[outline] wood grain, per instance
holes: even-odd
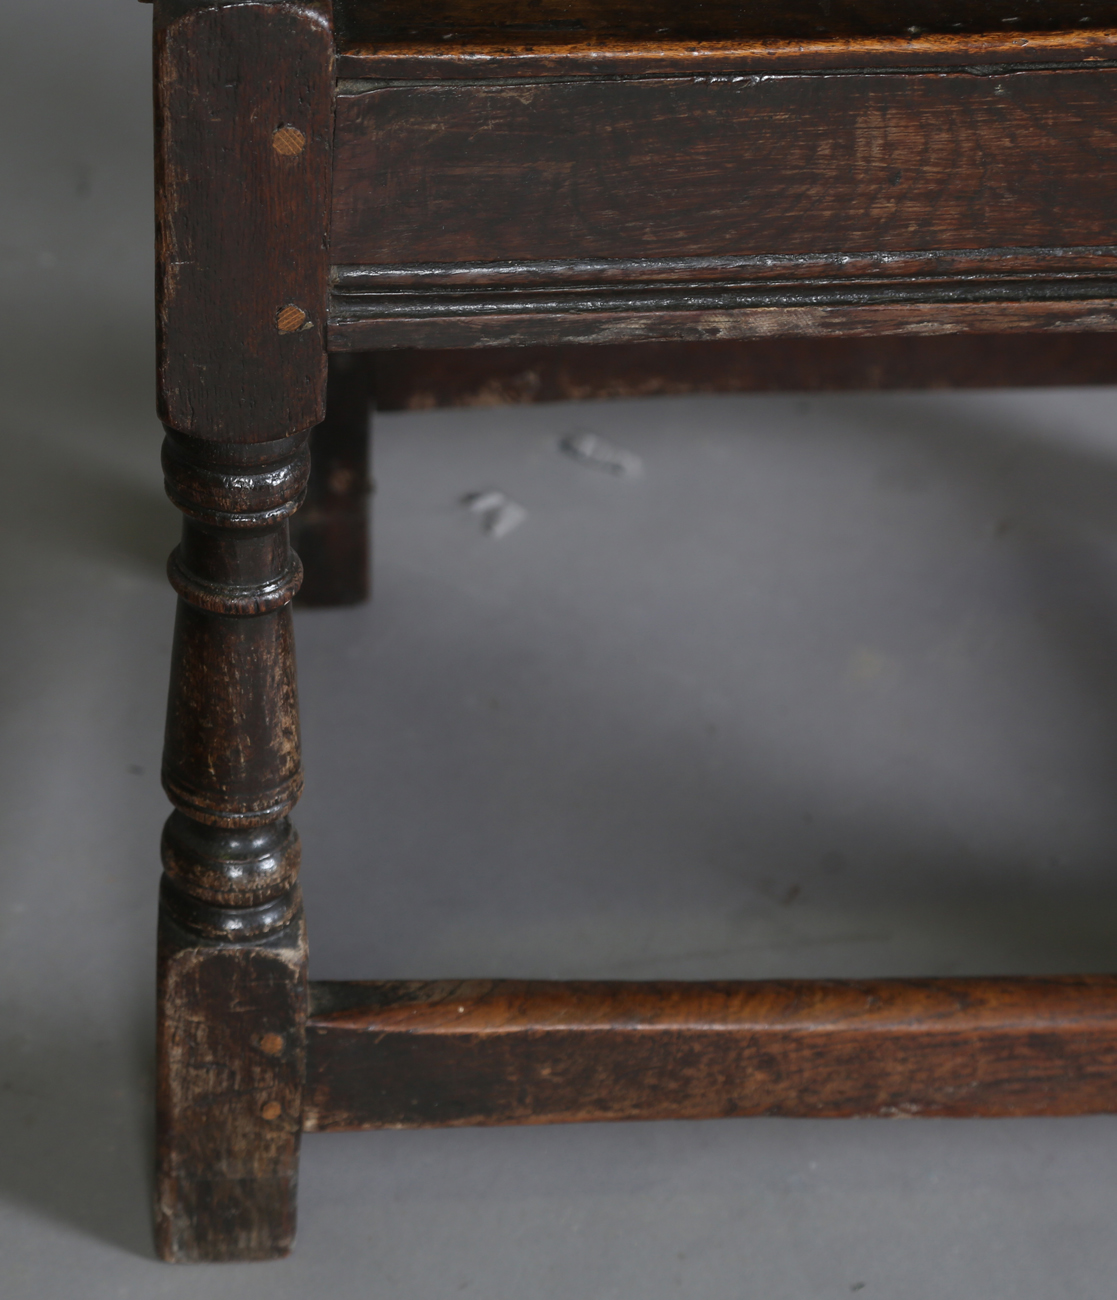
[[[463,33],[447,29],[437,36],[428,29],[412,40],[387,35],[346,45],[339,50],[338,72],[346,89],[363,79],[468,80],[491,78],[777,74],[797,71],[955,67],[1008,68],[1040,64],[1113,62],[1117,55],[1117,29],[1075,26],[1072,30],[1020,30],[1013,26],[1000,26],[991,31],[979,30],[886,35],[819,35],[818,30],[790,38],[770,34],[721,39],[671,40],[647,31],[632,34],[510,31],[483,29]],[[781,10],[770,11],[772,32],[781,30]]]
[[[163,831],[158,1002],[156,1233],[160,1257],[177,1262],[276,1258],[289,1252],[294,1232],[306,1000],[306,944],[298,885],[299,839],[286,817],[303,788],[291,603],[302,569],[289,545],[289,520],[307,487],[309,428],[321,418],[325,386],[326,204],[331,121],[333,43],[327,4],[297,1],[155,0],[155,31],[159,324],[159,409],[168,429],[162,459],[168,495],[184,515],[181,539],[167,570],[178,597],[163,762],[163,785],[175,808]]]
[[[171,556],[168,573],[180,596],[175,632],[163,765],[163,786],[177,807],[195,821],[231,827],[263,825],[285,816],[300,796],[302,784],[293,637],[289,604],[301,581],[301,568],[290,550],[287,522],[302,496],[308,473],[307,434],[270,443],[220,444],[168,432],[163,458],[170,499],[185,513],[182,542]]]
[[[322,419],[322,406],[333,51],[328,4],[307,0],[301,3],[182,4],[181,0],[155,0],[158,408],[161,418],[181,432],[222,440],[272,438],[305,430]],[[293,127],[306,138],[303,150],[284,153],[272,147],[275,131]],[[298,329],[282,330],[277,320],[288,306],[304,313]]]
[[[390,86],[338,98],[331,254],[334,264],[404,264],[602,258],[728,257],[1033,246],[1109,245],[1117,190],[1117,70],[1066,70],[983,76],[969,73],[597,80],[506,85],[478,83]]]
[[[251,946],[226,946],[182,929],[164,913],[160,923],[157,1046],[157,1095],[158,1175],[156,1193],[156,1246],[161,1257],[168,1261],[269,1259],[287,1254],[295,1236],[297,1162],[300,1136],[306,1002],[306,939],[300,911],[271,939]]]
[[[308,479],[307,438],[324,416],[325,339],[337,354],[371,349],[795,338],[1117,332],[1112,215],[1117,197],[1117,4],[1047,0],[1029,9],[1029,33],[1009,31],[1013,0],[842,0],[833,7],[720,0],[687,8],[656,0],[342,0],[342,82],[333,137],[335,47],[328,0],[155,0],[159,387],[168,493],[186,518],[168,573],[179,595],[163,778],[175,808],[163,833],[159,960],[157,1242],[165,1260],[267,1259],[286,1254],[293,1238],[299,1131],[733,1115],[1000,1115],[1097,1113],[1117,1109],[1117,978],[649,984],[485,981],[316,985],[309,1026],[297,835],[287,819],[302,782],[290,603],[302,577],[287,534]],[[332,458],[324,438],[315,501],[356,464],[357,384],[335,411],[349,450]],[[339,355],[334,377],[358,375],[361,363]],[[363,485],[352,473],[335,497],[352,501]]]
[[[499,291],[514,288],[574,291],[622,286],[647,290],[675,285],[695,288],[784,286],[789,292],[803,282],[838,288],[856,281],[882,285],[903,281],[920,281],[932,286],[975,281],[1042,281],[1117,278],[1117,245],[1090,246],[947,248],[917,250],[723,256],[539,259],[514,261],[333,265],[330,285],[336,298],[369,293]]]
[[[267,443],[220,443],[168,431],[164,459],[169,494],[185,515],[182,540],[168,567],[178,594],[163,766],[163,785],[176,808],[163,831],[160,925],[156,1236],[161,1257],[173,1262],[272,1258],[288,1253],[294,1231],[307,949],[298,887],[299,839],[286,817],[303,788],[290,603],[302,574],[288,544],[288,518],[304,489],[308,464],[304,434]],[[278,1055],[256,1050],[260,1034],[278,1035],[285,1047]]]
[[[576,41],[712,42],[753,39],[809,39],[895,35],[934,33],[952,34],[996,31],[1013,26],[1047,31],[1083,27],[1117,26],[1117,6],[1110,0],[1039,0],[1022,8],[1011,0],[838,0],[823,4],[806,0],[787,0],[776,7],[762,0],[710,0],[687,6],[667,0],[340,0],[338,7],[339,43],[344,50],[365,43],[410,42],[443,38],[460,49],[475,45],[533,46],[568,39]]]
[[[457,348],[567,344],[603,344],[661,340],[710,341],[756,338],[918,336],[958,333],[1093,333],[1117,331],[1117,295],[1078,302],[1033,302],[947,303],[924,302],[788,307],[756,307],[717,311],[669,311],[479,314],[475,316],[365,317],[356,312],[331,320],[327,344],[332,351],[361,351],[392,348]]]
[[[758,982],[754,983],[461,981],[312,984],[304,1121],[308,1132],[350,1129],[765,1115],[831,1117],[1064,1115],[1117,1110],[1117,977],[1087,976],[1054,978]]]

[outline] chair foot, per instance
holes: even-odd
[[[294,1241],[306,1016],[306,939],[301,913],[277,934],[255,944],[209,941],[185,931],[164,909],[160,927],[158,1064],[158,1142],[155,1211],[156,1252],[167,1262],[263,1261],[288,1255]]]

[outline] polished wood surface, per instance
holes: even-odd
[[[304,1125],[309,1132],[369,1128],[744,1116],[1004,1116],[1101,1113],[1117,1110],[1117,977],[753,982],[749,983],[462,981],[313,984],[311,993]]]
[[[371,0],[341,0],[338,72],[342,78],[463,79],[482,77],[591,77],[595,75],[734,74],[832,68],[935,68],[1113,60],[1117,49],[1117,5],[1078,3],[1066,0],[1021,6],[995,0],[970,5],[958,0],[908,0],[896,5],[865,0],[772,5],[726,1],[690,6],[618,0],[548,0],[542,5],[523,0],[445,0],[424,4],[373,4]]]
[[[631,291],[637,284],[647,290],[679,285],[702,291],[732,285],[792,293],[805,283],[813,293],[821,286],[898,285],[910,282],[931,285],[957,282],[1058,280],[1068,282],[1117,276],[1117,244],[1068,246],[943,248],[915,251],[780,253],[662,257],[534,259],[356,265],[336,265],[330,271],[335,296],[357,295],[363,292],[404,293],[431,290],[447,293],[484,289],[492,293],[513,289],[579,290],[589,284]]]
[[[722,41],[675,41],[544,37],[534,42],[501,40],[457,42],[431,37],[414,41],[379,41],[341,49],[337,63],[345,89],[357,89],[361,81],[380,79],[450,81],[501,78],[624,76],[725,76],[785,74],[794,71],[966,67],[1010,69],[1030,65],[1112,63],[1117,57],[1117,29],[1078,28],[1068,31],[1025,31],[1003,27],[990,32],[847,37],[763,38]]]
[[[1004,0],[905,0],[895,5],[863,0],[772,5],[723,0],[692,6],[631,0],[428,0],[424,3],[343,0],[339,5],[339,74],[343,77],[469,78],[474,77],[767,71],[846,66],[935,66],[1112,58],[1117,37],[1117,5],[1055,0],[1021,7]]]

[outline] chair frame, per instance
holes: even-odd
[[[930,253],[727,255],[704,228],[663,256],[487,256],[483,239],[522,195],[499,192],[450,261],[422,257],[440,240],[434,215],[413,256],[339,260],[339,251],[371,247],[361,173],[415,156],[437,192],[460,138],[501,108],[491,90],[521,77],[525,88],[577,82],[588,103],[651,104],[670,79],[702,88],[702,112],[738,111],[718,87],[801,79],[825,70],[850,93],[878,94],[882,76],[910,70],[893,123],[923,94],[959,95],[938,112],[963,123],[977,90],[1011,76],[1044,168],[1057,168],[1067,87],[1101,104],[1117,76],[1117,32],[1060,27],[1058,11],[1040,33],[896,34],[698,42],[621,38],[539,45],[340,41],[327,0],[155,0],[159,404],[168,494],[185,518],[168,573],[178,595],[163,776],[174,809],[163,832],[159,943],[157,1244],[171,1261],[273,1259],[292,1247],[300,1133],[367,1128],[744,1115],[1053,1115],[1117,1110],[1117,978],[1073,975],[1054,978],[719,982],[376,981],[308,984],[297,835],[288,818],[302,788],[291,606],[303,572],[288,531],[308,485],[310,432],[326,418],[327,355],[385,349],[967,332],[1117,331],[1117,249],[1086,237],[1117,198],[1117,172],[1102,167],[1056,209],[1029,208],[1020,228],[1061,221],[1074,238],[1042,244],[1006,240],[1012,204],[983,208],[991,242],[977,250],[951,227]],[[315,516],[318,534],[352,539],[364,481],[361,396],[337,366],[330,421],[343,431],[341,513]],[[407,115],[425,78],[448,106],[445,152],[418,153]],[[350,554],[322,602],[360,598],[363,556]],[[399,139],[361,117],[373,93],[404,121]],[[396,197],[399,240],[416,228],[408,196]],[[957,192],[980,194],[983,178],[958,166]],[[326,544],[313,562],[319,579],[339,549]],[[829,244],[845,238],[836,208]]]

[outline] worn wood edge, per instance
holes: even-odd
[[[662,258],[597,258],[445,263],[334,265],[329,277],[334,295],[370,290],[565,285],[692,283],[712,281],[741,284],[812,279],[833,283],[864,276],[906,278],[1086,276],[1117,272],[1117,245],[954,249],[818,254],[772,254]]]
[[[1032,305],[1105,299],[1117,292],[1117,282],[1112,275],[1009,276],[974,275],[886,279],[863,277],[852,280],[811,279],[759,282],[749,280],[672,283],[579,284],[393,289],[339,289],[331,296],[332,319],[447,317],[477,318],[489,315],[534,315],[619,312],[634,313],[678,311],[816,307],[856,308],[864,306],[1010,303]]]
[[[142,0],[153,5],[153,19],[156,32],[199,11],[238,8],[260,8],[265,9],[282,4],[286,9],[300,11],[332,32],[333,28],[333,0]]]
[[[340,45],[336,73],[342,81],[369,79],[474,79],[498,77],[696,74],[700,72],[749,73],[911,68],[972,67],[978,73],[1013,64],[1101,62],[1117,59],[1117,28],[1084,29],[1050,31],[925,34],[910,36],[842,37],[706,42],[663,42],[601,39],[546,43],[435,41]]]
[[[307,941],[302,907],[283,931],[262,940],[240,944],[218,942],[189,933],[164,913],[159,923],[159,994],[157,1024],[157,1164],[154,1191],[155,1252],[166,1263],[187,1263],[279,1259],[290,1254],[295,1238],[298,1160],[302,1118],[307,1000]],[[251,972],[237,991],[243,999],[235,1006],[218,1007],[196,1000],[205,969]],[[207,1052],[217,1057],[207,1070],[204,1059]]]
[[[1024,387],[1110,384],[1117,375],[1117,334],[1031,334],[1002,335],[960,334],[850,338],[751,339],[708,342],[682,341],[438,351],[394,350],[371,354],[378,411],[423,410],[456,406],[487,407],[515,404],[717,393],[826,392]]]
[[[486,316],[704,311],[728,311],[753,308],[851,308],[908,304],[930,307],[946,304],[1037,304],[1107,299],[1117,291],[1117,282],[1111,275],[1007,276],[976,275],[886,279],[865,277],[846,281],[822,279],[756,282],[750,280],[671,283],[578,284],[394,289],[337,289],[330,300],[334,320],[408,318],[482,318]]]
[[[1117,1031],[1117,976],[1107,976],[963,977],[860,980],[653,981],[446,980],[430,981],[310,981],[308,1029],[446,1036],[532,1034],[552,1031],[701,1032],[787,1030],[817,1033],[868,1031],[890,1033],[900,1029],[921,1033],[1037,1030],[1054,1024]]]
[[[1002,334],[1020,332],[1109,332],[1117,330],[1117,296],[1076,301],[955,303],[897,303],[842,306],[756,307],[717,311],[542,312],[534,314],[496,314],[472,317],[364,318],[351,311],[343,318],[334,315],[327,327],[327,348],[335,352],[422,348],[462,349],[470,347],[613,343],[642,341],[703,340],[791,337],[856,337],[872,335],[933,335],[953,333]]]
[[[314,1131],[776,1115],[787,1117],[1007,1116],[1111,1113],[1117,1109],[1117,978],[1109,976],[1043,978],[743,982],[739,983],[477,981],[312,984],[304,1129]]]

